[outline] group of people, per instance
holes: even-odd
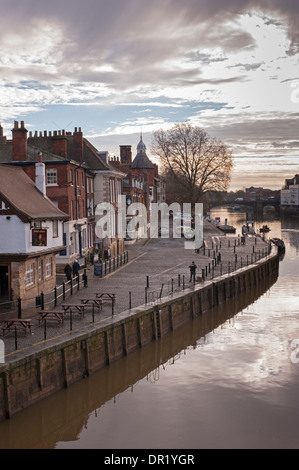
[[[67,278],[67,281],[69,281],[73,278],[77,277],[79,273],[80,267],[80,266],[77,259],[76,259],[72,266],[69,264],[66,265],[64,269],[65,274]]]

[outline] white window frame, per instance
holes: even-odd
[[[52,258],[46,258],[45,265],[45,276],[46,278],[50,278],[52,275]]]
[[[39,282],[43,281],[43,261],[44,260],[40,259],[38,261],[38,280]]]
[[[54,238],[58,238],[59,234],[59,229],[58,220],[53,220],[52,223],[52,230],[53,232],[52,237]]]
[[[33,286],[35,283],[35,273],[34,271],[35,267],[35,263],[31,263],[26,265],[25,278],[25,282],[26,288],[29,287]]]
[[[49,186],[57,186],[58,184],[57,169],[55,168],[50,168],[46,170],[46,185]]]

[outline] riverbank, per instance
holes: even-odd
[[[52,325],[47,332],[50,336],[44,341],[42,325],[37,325],[30,338],[23,338],[22,349],[14,350],[14,338],[5,338],[5,346],[10,349],[6,357],[6,363],[0,368],[3,393],[0,400],[2,404],[2,419],[45,397],[129,353],[138,347],[166,334],[176,327],[218,304],[255,285],[278,268],[275,251],[268,257],[267,244],[259,237],[247,237],[245,246],[241,244],[239,237],[223,237],[214,227],[207,225],[205,231],[206,249],[198,253],[186,253],[183,246],[183,240],[170,240],[154,239],[146,243],[136,243],[131,249],[129,264],[101,279],[88,273],[88,287],[75,295],[87,297],[98,291],[108,290],[116,293],[116,302],[112,313],[110,304],[106,305],[95,321],[91,321],[91,315],[87,315],[83,318],[74,319],[71,332],[69,323],[66,319],[62,325]],[[199,269],[207,273],[205,281],[189,284],[189,265],[194,259]],[[214,251],[221,254],[221,261],[211,269],[214,259]],[[156,296],[161,291],[162,285],[167,287],[166,295]],[[132,308],[128,309],[128,293],[131,293]]]

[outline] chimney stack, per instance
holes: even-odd
[[[1,124],[0,125],[0,144],[5,144],[6,142],[6,136],[3,135],[3,128]]]
[[[27,159],[27,132],[28,132],[24,125],[24,121],[21,121],[21,127],[19,127],[18,121],[14,121],[14,127],[12,130],[13,155],[13,160],[16,161],[23,161]]]
[[[83,163],[83,134],[81,131],[81,126],[77,132],[77,127],[76,127],[74,132],[73,135],[73,159],[81,164]]]
[[[67,141],[66,137],[58,135],[54,137],[54,153],[61,156],[62,157],[67,158]]]
[[[42,161],[42,155],[40,152],[38,155],[38,161],[35,165],[35,183],[37,188],[41,191],[44,196],[46,196],[46,178],[45,165]]]
[[[131,165],[132,161],[132,156],[131,145],[120,145],[120,159],[122,164],[126,164]]]

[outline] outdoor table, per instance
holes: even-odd
[[[1,321],[2,325],[1,328],[3,332],[3,336],[5,331],[13,330],[17,329],[26,332],[30,332],[31,334],[31,319],[6,319]]]
[[[112,300],[110,301],[115,302],[115,293],[102,292],[98,292],[97,294],[96,292],[96,298],[98,298],[104,300]]]
[[[64,319],[64,315],[65,313],[64,311],[50,310],[41,310],[39,313],[40,316],[38,320],[40,322],[44,320],[57,321],[60,323],[62,323]]]
[[[81,303],[82,304],[74,304],[64,303],[61,305],[64,310],[65,314],[69,310],[73,312],[73,310],[77,311],[81,316],[84,316],[85,310],[85,305]]]
[[[96,297],[92,297],[94,298],[81,298],[81,303],[84,304],[92,303],[93,307],[95,306],[99,309],[97,310],[102,310],[102,300]]]

